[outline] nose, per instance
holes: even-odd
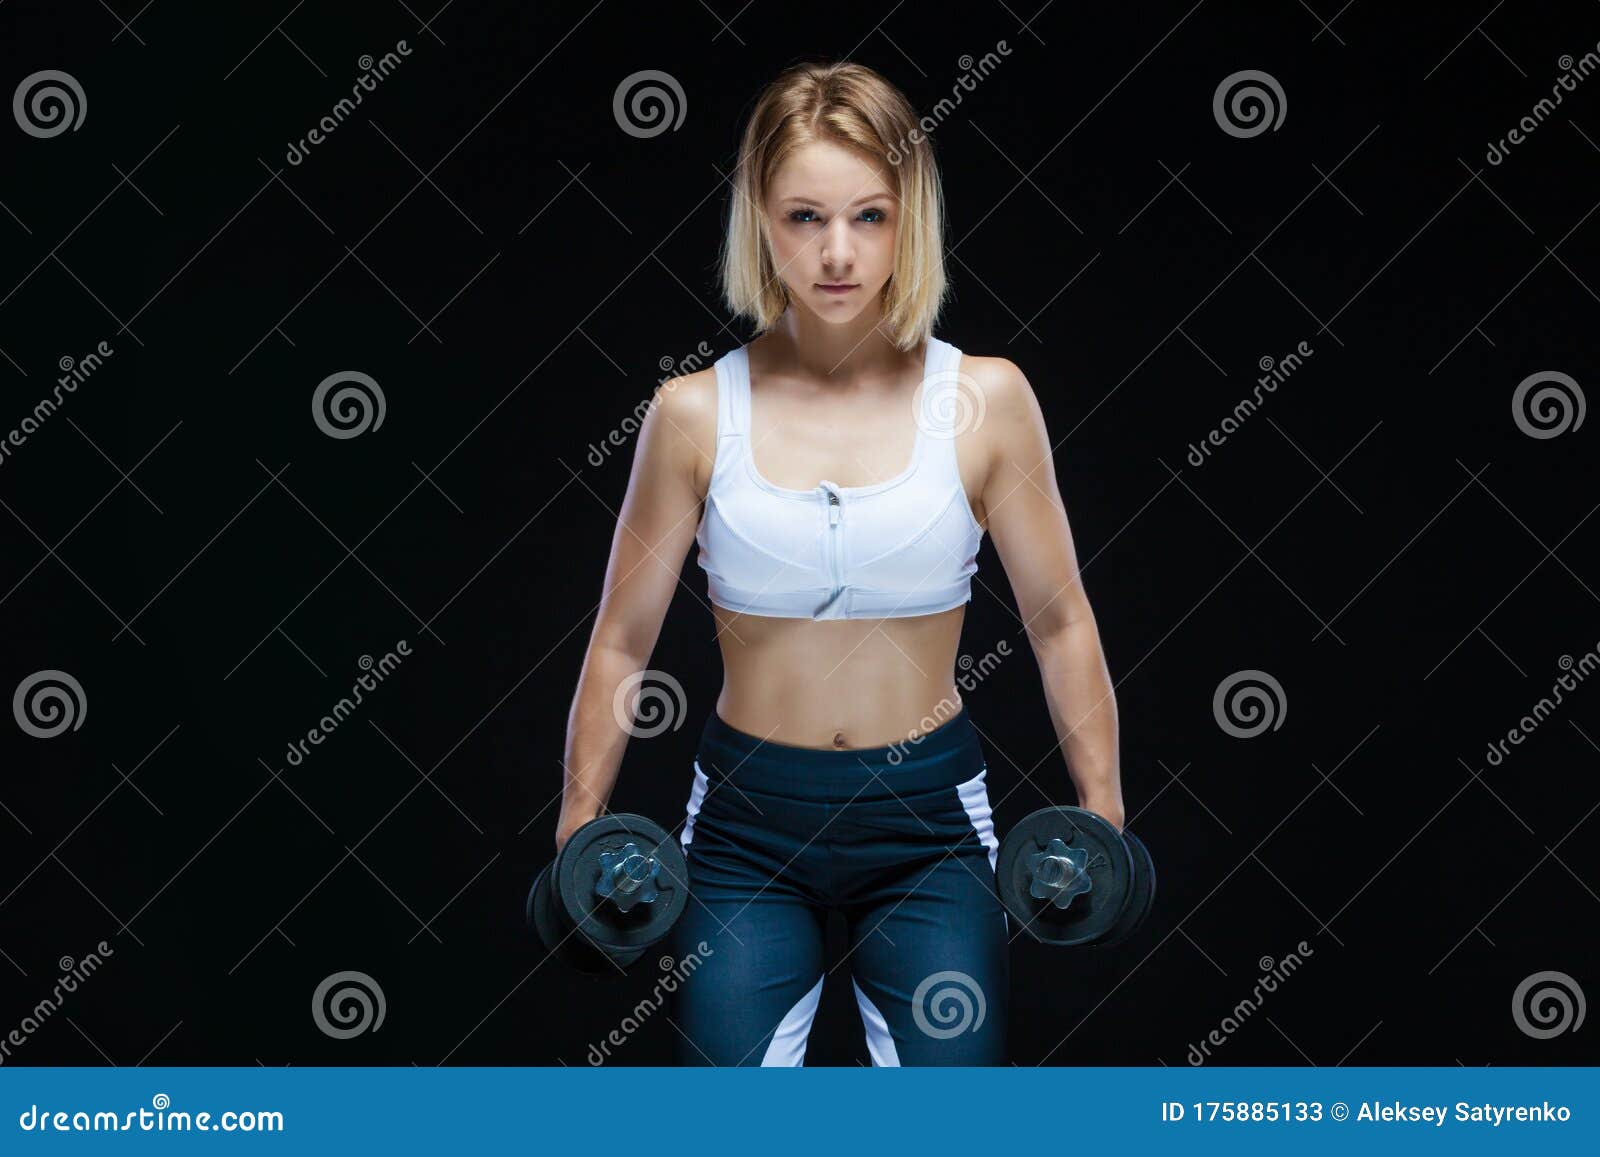
[[[849,230],[849,222],[839,215],[829,224],[822,234],[821,251],[820,255],[822,267],[828,276],[838,276],[849,269],[853,260],[853,250]]]

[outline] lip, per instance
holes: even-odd
[[[817,288],[826,293],[841,295],[848,293],[859,287],[859,283],[817,283]]]

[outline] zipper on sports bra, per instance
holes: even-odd
[[[834,586],[828,598],[813,617],[819,617],[835,604],[842,594],[843,586],[839,555],[839,528],[842,518],[842,508],[838,494],[827,484],[823,483],[820,488],[825,492],[828,509],[828,528],[827,543],[829,570]]]

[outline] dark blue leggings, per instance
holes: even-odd
[[[671,940],[684,977],[673,996],[679,1064],[801,1065],[827,970],[847,968],[864,1027],[868,1052],[876,1065],[992,1065],[1004,1063],[1009,974],[1007,918],[995,891],[996,848],[979,738],[964,708],[915,742],[869,749],[821,750],[771,743],[732,728],[713,712],[704,727],[681,841],[688,858],[691,900]],[[823,959],[827,911],[840,910],[848,923],[848,953],[838,962]]]

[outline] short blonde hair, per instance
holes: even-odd
[[[928,338],[947,292],[943,247],[943,193],[932,149],[910,103],[898,89],[872,69],[850,62],[826,64],[804,63],[787,68],[761,93],[745,126],[736,165],[720,265],[721,290],[730,310],[766,331],[788,305],[788,291],[778,275],[764,206],[770,181],[787,156],[802,145],[822,141],[847,147],[889,170],[891,186],[903,210],[899,215],[893,270],[883,292],[883,324],[896,347],[909,351]]]

